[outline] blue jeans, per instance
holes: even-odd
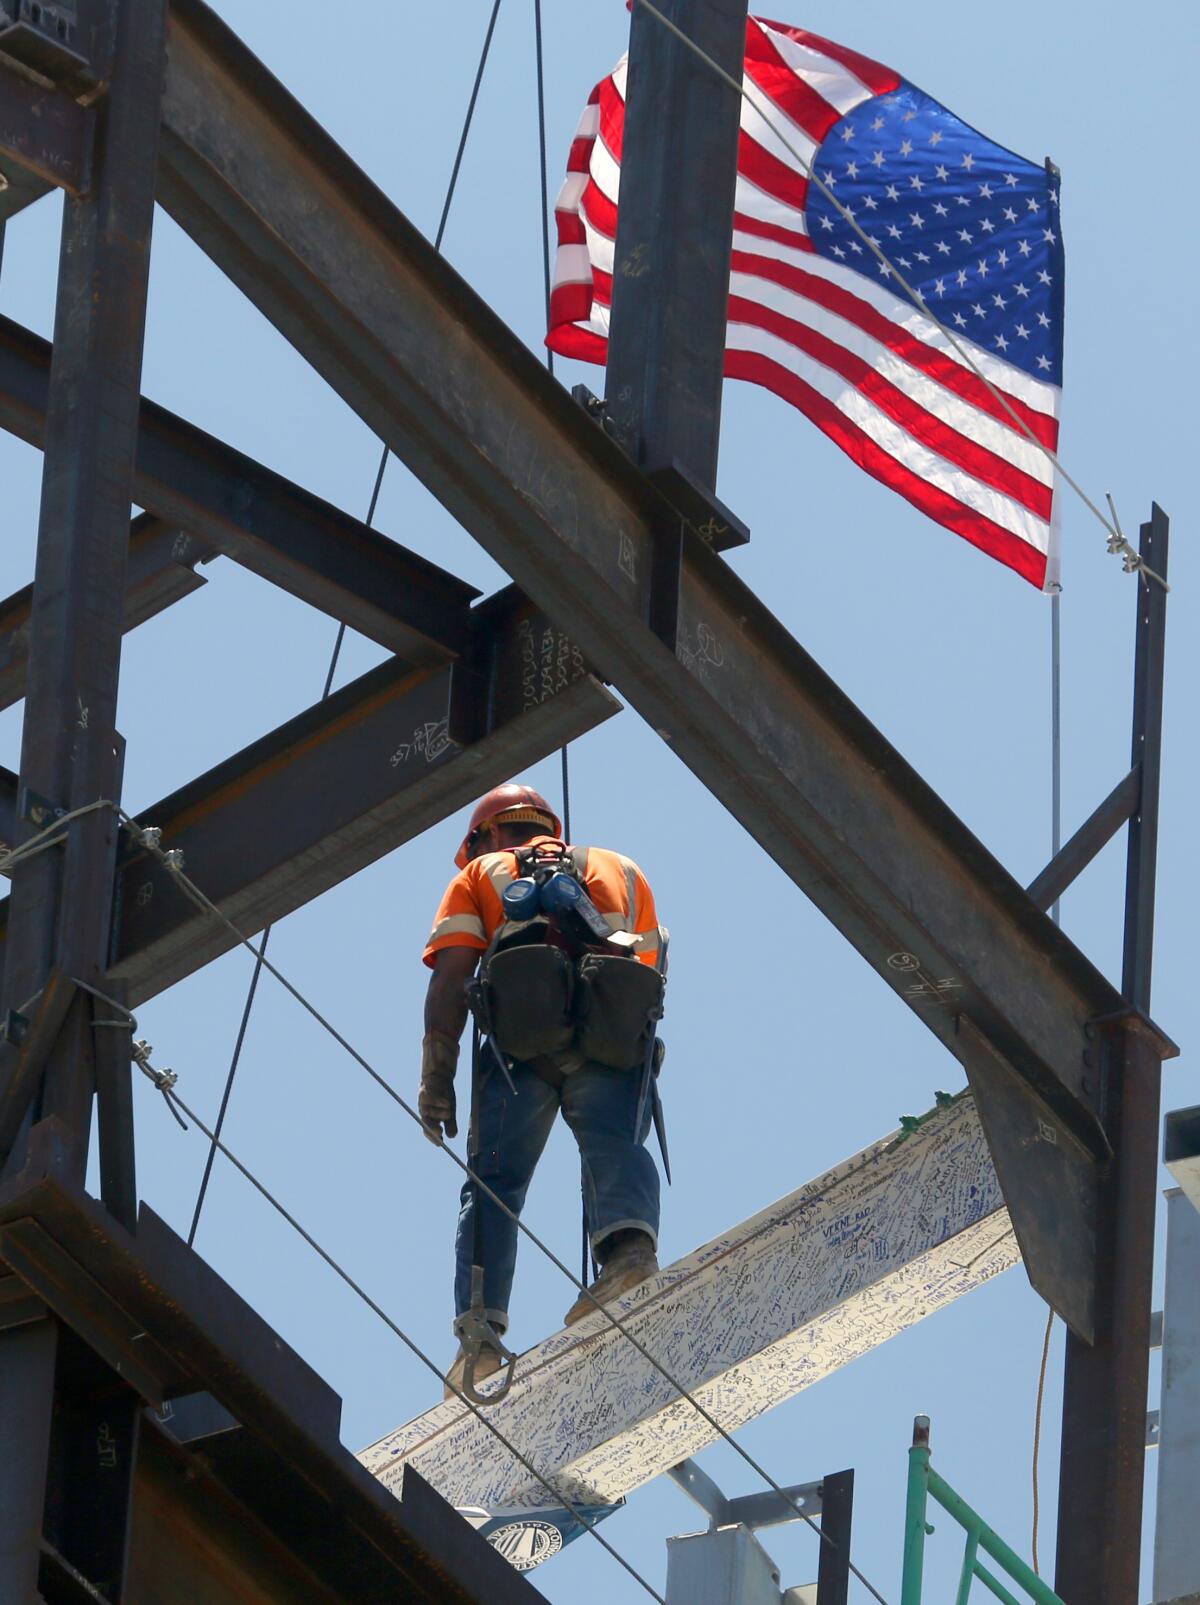
[[[525,1063],[512,1063],[516,1098],[496,1067],[485,1068],[479,1093],[477,1157],[476,1169],[482,1181],[518,1216],[559,1107],[578,1144],[582,1159],[584,1195],[593,1250],[612,1232],[628,1226],[642,1229],[656,1242],[659,1222],[659,1176],[654,1162],[644,1145],[652,1119],[648,1106],[639,1132],[634,1131],[642,1079],[640,1071],[618,1071],[591,1061],[567,1073],[560,1089],[549,1084]],[[484,1303],[489,1319],[502,1331],[507,1328],[509,1298],[515,1269],[518,1227],[485,1193],[480,1196],[479,1262],[484,1270]],[[462,1188],[456,1243],[455,1313],[463,1314],[471,1306],[471,1270],[475,1253],[475,1190],[469,1179]]]

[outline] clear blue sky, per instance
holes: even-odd
[[[1130,533],[1156,497],[1174,518],[1155,1014],[1185,1052],[1166,1072],[1165,1108],[1198,1101],[1187,1056],[1194,1029],[1194,690],[1197,668],[1194,447],[1195,296],[1175,276],[1195,259],[1194,208],[1188,206],[1197,10],[1185,0],[1165,0],[1138,13],[1104,0],[1087,10],[1017,0],[1001,9],[930,0],[918,7],[777,0],[775,11],[892,65],[1000,143],[1061,165],[1068,278],[1063,458],[1097,500],[1110,489]],[[866,1144],[964,1080],[958,1066],[636,715],[627,711],[572,749],[575,838],[621,848],[645,865],[673,934],[666,1099],[677,1175],[664,1212],[663,1253],[673,1259]],[[918,516],[764,391],[728,387],[719,491],[754,532],[733,562],[804,644],[1017,876],[1028,881],[1049,855],[1048,604],[1030,586]],[[742,1439],[782,1482],[858,1468],[857,1559],[892,1601],[897,1597],[905,1456],[914,1412],[932,1415],[937,1464],[1026,1553],[1031,1435],[1044,1310],[1018,1269],[752,1425]],[[227,1127],[229,1141],[424,1347],[447,1360],[456,1172],[269,981],[261,990]],[[339,23],[326,0],[221,0],[217,8],[418,225],[432,235],[488,10],[486,0],[370,7]],[[121,683],[129,806],[140,809],[317,699],[334,631],[329,620],[220,559],[206,588],[127,638]],[[156,221],[144,387],[152,397],[361,517],[379,453],[374,438],[161,212]],[[416,1081],[424,975],[418,957],[462,824],[452,819],[284,922],[273,955],[379,1066],[408,1086]],[[426,1408],[432,1379],[220,1160],[197,1247],[344,1395],[344,1440],[355,1449]],[[450,259],[530,344],[539,343],[542,304],[531,0],[507,0],[445,244]],[[1134,590],[1089,514],[1069,495],[1064,503],[1065,825],[1073,829],[1127,767]],[[215,1112],[250,970],[244,952],[218,962],[141,1010],[143,1031],[200,1111]],[[628,18],[620,0],[545,0],[550,166],[556,186],[582,100],[622,51]],[[378,527],[490,591],[503,576],[395,461],[379,504]],[[187,1227],[205,1150],[138,1088],[140,1192],[182,1232]],[[0,295],[4,312],[50,334],[59,206],[48,199],[9,226]],[[32,575],[40,457],[0,437],[0,595]],[[1064,902],[1065,927],[1107,974],[1118,974],[1123,850],[1114,844]],[[697,1526],[690,1503],[660,1479],[604,1530],[661,1589],[667,1536]],[[535,1182],[527,1218],[572,1263],[576,1255],[578,1167],[568,1135],[558,1131]],[[535,1577],[552,1601],[612,1605],[645,1596],[586,1538]],[[514,1338],[525,1346],[557,1326],[570,1289],[527,1249],[519,1266]],[[1043,1557],[1052,1556],[1062,1328],[1055,1338],[1044,1442]],[[815,1576],[813,1535],[788,1529],[767,1538],[789,1584]],[[702,1459],[731,1494],[753,1490],[751,1473],[723,1446]],[[0,717],[0,761],[17,767],[19,709]],[[378,659],[376,647],[354,640],[340,671],[348,679]],[[563,380],[601,388],[597,370],[564,367]],[[557,796],[556,762],[529,777]]]

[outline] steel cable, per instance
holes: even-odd
[[[183,1114],[210,1140],[213,1150],[222,1153],[244,1178],[320,1258],[444,1385],[448,1386],[497,1440],[555,1501],[563,1505],[589,1534],[624,1568],[659,1605],[666,1605],[665,1600],[617,1549],[596,1531],[596,1524],[567,1496],[553,1485],[456,1385],[452,1383],[437,1365],[274,1195],[269,1189],[205,1123],[175,1090],[173,1080],[169,1080],[143,1059],[136,1060],[140,1070],[158,1089],[182,1125]],[[114,999],[105,998],[113,1007],[122,1008]]]
[[[711,1428],[823,1542],[836,1549],[840,1547],[733,1436],[691,1392],[679,1382],[612,1311],[595,1299],[589,1288],[445,1141],[437,1143],[451,1161],[584,1296],[588,1297],[604,1317]],[[262,965],[320,1026],[425,1133],[426,1129],[418,1113],[386,1079],[279,968],[263,956]],[[152,836],[147,840],[142,824],[121,809],[121,817],[126,826],[171,873],[197,906],[221,923],[250,954],[259,957],[260,950],[218,906],[214,904]],[[885,1598],[851,1560],[848,1568],[880,1605],[889,1605]]]
[[[435,238],[435,249],[440,252],[502,0],[494,0],[463,124]],[[261,955],[256,961],[249,985],[224,1087],[215,1126],[217,1137],[222,1131],[256,996],[262,965]],[[215,1143],[210,1149],[200,1183],[187,1240],[188,1246],[193,1246],[211,1177],[216,1151]],[[391,448],[384,443],[364,524],[368,529],[372,528]],[[331,694],[334,677],[346,636],[347,626],[341,621],[337,631],[320,700],[324,703]],[[259,946],[264,953],[273,927],[266,926]],[[543,142],[543,213],[545,209],[545,167]],[[539,14],[539,65],[540,61],[540,18]],[[0,859],[0,872],[6,863]],[[548,245],[546,274],[548,270]]]

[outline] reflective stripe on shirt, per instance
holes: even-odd
[[[429,939],[432,943],[446,936],[463,934],[476,937],[482,942],[486,942],[486,933],[482,919],[473,914],[448,915],[440,920],[434,928]]]

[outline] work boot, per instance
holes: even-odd
[[[570,1326],[594,1311],[598,1304],[610,1303],[657,1272],[659,1268],[652,1241],[644,1231],[632,1230],[620,1234],[620,1240],[604,1260],[600,1275],[586,1293],[581,1293],[564,1318],[564,1325]]]
[[[483,1382],[501,1369],[502,1359],[498,1350],[486,1345],[481,1347],[476,1363],[473,1381],[477,1390]],[[457,1391],[463,1388],[466,1363],[466,1356],[461,1343],[448,1373],[444,1390],[444,1398],[460,1397]]]

